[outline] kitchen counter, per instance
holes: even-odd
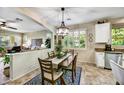
[[[111,59],[120,64],[120,65],[124,65],[124,62],[122,62],[123,57],[124,53],[123,51],[119,51],[115,49],[115,51],[105,51],[104,48],[97,48],[95,49],[96,53],[96,63],[97,67],[108,68],[106,69],[111,69],[110,63],[110,59]],[[122,49],[121,48],[121,50],[122,50]]]
[[[114,52],[123,52],[124,54],[124,49],[120,48],[120,49],[118,48],[114,48]],[[95,51],[98,52],[104,52],[105,50],[105,48],[95,48]],[[113,51],[112,50],[112,52],[113,52]]]
[[[95,48],[95,51],[98,52],[104,52],[105,50],[105,48]]]
[[[39,50],[34,50],[25,52],[13,53],[8,53],[7,55],[11,56],[10,57],[10,79],[13,80],[14,80],[23,76],[28,73],[29,73],[34,70],[40,67],[39,66],[38,58],[44,59],[48,57],[48,54],[46,54],[52,50],[53,49],[41,49]]]
[[[105,53],[114,54],[123,54],[123,52],[115,51],[104,51]]]
[[[42,49],[37,49],[29,50],[25,50],[20,52],[12,53],[7,53],[7,55],[16,55],[20,54],[25,53],[36,51],[47,49],[48,48],[40,48]]]

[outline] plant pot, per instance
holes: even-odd
[[[4,72],[3,72],[6,77],[10,77],[10,67],[6,67],[5,69],[4,67]]]

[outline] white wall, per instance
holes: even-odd
[[[79,62],[83,63],[81,62],[89,63],[95,63],[95,58],[94,43],[94,39],[95,35],[94,37],[95,33],[95,25],[93,24],[82,24],[78,25],[72,26],[70,28],[74,29],[72,30],[80,28],[81,29],[87,29],[86,34],[86,48],[84,49],[75,49],[76,52],[78,52],[78,62]],[[92,34],[93,35],[92,39],[93,37],[93,42],[90,42],[89,39],[89,34]]]
[[[43,39],[43,43],[45,43],[45,41],[49,36],[51,38],[53,44],[53,40],[52,39],[53,39],[52,35],[54,35],[49,31],[38,31],[36,32],[32,32],[28,33],[30,32],[24,34],[24,42],[26,42],[28,40],[32,41],[30,40],[35,39],[43,38],[41,39]]]

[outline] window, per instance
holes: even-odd
[[[16,36],[11,35],[9,36],[10,35],[6,35],[4,36],[0,36],[0,47],[4,46],[5,48],[5,46],[8,47],[13,47],[15,45],[16,46],[20,46],[21,42],[20,44],[21,40],[21,37],[16,35]]]
[[[8,46],[10,41],[9,42],[10,38],[7,36],[0,36],[0,47],[3,46]]]
[[[64,37],[63,42],[64,49],[65,48],[85,48],[86,46],[85,42],[86,44],[85,40],[86,42],[86,31],[70,31],[68,35]]]
[[[112,45],[124,45],[124,28],[113,28],[112,31]]]

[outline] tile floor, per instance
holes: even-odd
[[[80,84],[83,85],[115,85],[116,82],[114,78],[113,79],[112,71],[110,70],[99,68],[98,68],[93,64],[83,64],[82,66],[83,70],[82,73],[81,80]]]
[[[82,67],[83,70],[82,71],[80,84],[83,85],[115,85],[115,81],[112,75],[112,71],[110,70],[103,69],[101,68],[97,68],[95,65],[91,64],[86,64],[82,63],[84,64],[78,66]],[[39,74],[40,72],[40,70],[39,69],[35,69],[37,70],[33,71],[30,73],[18,79],[13,81],[9,81],[9,82],[5,84],[9,85],[14,85],[23,84],[28,81],[32,78]]]

